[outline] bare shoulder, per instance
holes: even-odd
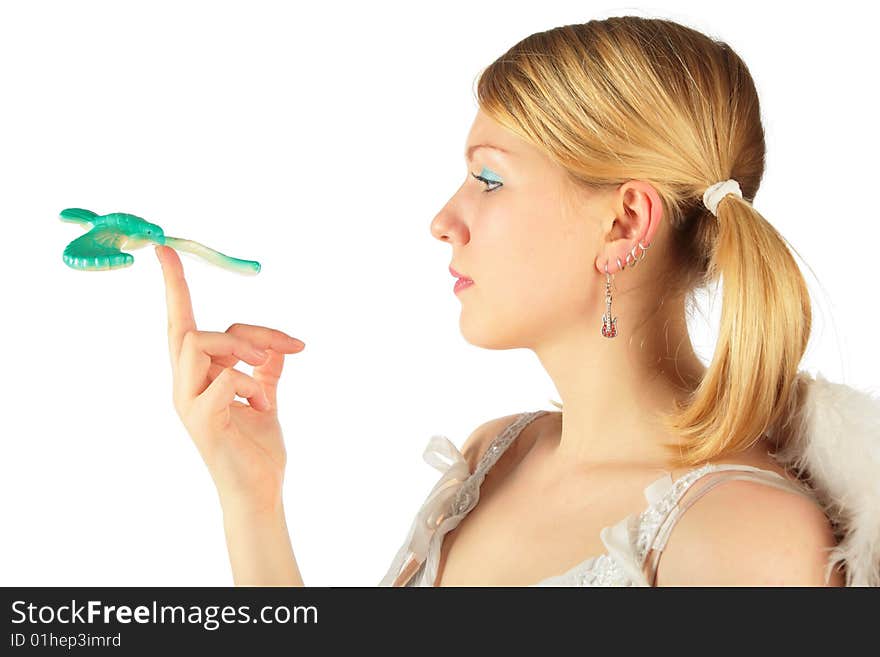
[[[516,413],[509,415],[492,419],[477,427],[468,437],[463,444],[461,451],[468,463],[471,471],[474,471],[479,460],[494,439],[503,432],[505,428],[518,419],[524,413]],[[542,426],[542,420],[546,421],[545,418],[555,414],[550,413],[537,419],[524,428],[521,437],[516,440],[520,443],[529,442],[531,435],[539,431]]]
[[[683,513],[670,535],[659,563],[656,582],[658,586],[843,586],[843,574],[834,569],[825,582],[829,552],[837,544],[830,521],[817,503],[803,496],[753,481],[731,479],[711,489]]]

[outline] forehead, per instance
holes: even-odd
[[[484,149],[507,156],[512,156],[518,152],[518,147],[515,142],[515,137],[507,129],[485,114],[482,110],[478,110],[477,114],[472,125],[465,146],[464,153],[465,159],[470,159],[477,150]]]

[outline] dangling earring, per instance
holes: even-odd
[[[604,269],[606,275],[605,288],[606,311],[602,318],[601,333],[603,337],[612,338],[617,335],[617,318],[611,316],[611,306],[612,300],[611,287],[612,277],[608,270],[608,265],[606,261]]]
[[[606,310],[602,317],[601,333],[603,337],[612,338],[617,336],[617,317],[612,317],[611,312],[612,295],[611,290],[612,276],[608,270],[607,260],[604,269],[606,276],[605,286]],[[644,245],[639,241],[628,254],[623,264],[618,256],[616,261],[620,271],[622,271],[627,267],[633,268],[644,259],[647,250],[650,246],[650,242]],[[637,256],[635,254],[637,246],[642,251],[641,255]]]

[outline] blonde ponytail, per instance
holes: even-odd
[[[774,433],[777,425],[787,423],[795,394],[798,367],[808,343],[811,327],[811,304],[806,283],[785,239],[750,203],[727,195],[719,204],[717,211],[717,236],[710,260],[707,282],[721,281],[722,301],[719,335],[714,354],[703,379],[686,403],[660,418],[667,430],[682,439],[683,449],[667,443],[683,464],[694,465],[746,449],[767,433]]]

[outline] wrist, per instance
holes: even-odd
[[[221,496],[220,501],[223,514],[224,522],[233,521],[237,522],[246,520],[253,521],[270,521],[284,519],[283,497],[279,494],[276,498],[258,501],[233,497],[225,497]]]

